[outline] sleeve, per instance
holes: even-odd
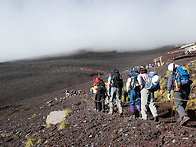
[[[137,80],[138,80],[138,84],[141,86],[143,86],[142,80],[141,77],[142,79],[141,75],[138,75]]]
[[[108,79],[107,87],[108,95],[110,95],[111,82],[111,76],[109,76]]]
[[[126,83],[126,87],[127,93],[129,91],[131,80],[131,78],[128,78]]]
[[[111,76],[109,76],[108,78],[108,82],[110,85],[111,81]]]
[[[167,84],[167,91],[171,92],[170,91],[172,90],[173,84],[173,79],[171,75],[168,79]]]

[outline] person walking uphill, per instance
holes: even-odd
[[[121,77],[120,73],[118,69],[114,69],[112,73],[111,72],[111,76],[108,77],[108,83],[110,86],[109,90],[110,89],[109,97],[110,95],[109,106],[109,114],[113,114],[113,103],[116,103],[119,113],[120,114],[122,114],[121,98],[122,95],[123,81]]]
[[[135,69],[137,68],[133,68],[129,71],[128,76],[129,76],[126,83],[126,89],[128,93],[128,96],[130,100],[130,111],[135,117],[139,117],[139,114],[141,110],[141,106],[140,93],[140,89],[139,84],[137,78],[139,74],[139,71]]]
[[[192,83],[191,79],[190,81],[190,76],[187,70],[184,66],[175,64],[174,63],[170,63],[168,66],[168,70],[172,72],[174,77],[173,79],[168,80],[168,87],[170,87],[174,85],[174,94],[175,102],[177,109],[177,110],[179,117],[177,120],[177,122],[181,125],[185,125],[188,120],[190,119],[185,111],[186,106],[189,98],[190,91],[190,87]]]
[[[93,85],[95,96],[95,105],[96,111],[104,111],[105,101],[106,95],[107,93],[105,92],[107,92],[104,81],[100,77],[96,77],[94,81],[93,80]]]
[[[147,75],[147,70],[143,67],[141,67],[140,70],[140,74],[138,76],[138,82],[140,86],[141,92],[141,112],[142,118],[143,120],[147,120],[147,107],[149,107],[152,114],[154,118],[154,121],[158,122],[158,116],[156,107],[154,101],[154,91],[158,90],[160,86],[159,85],[159,76],[152,72],[148,74]]]

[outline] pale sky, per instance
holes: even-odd
[[[73,53],[81,49],[86,49],[100,51],[107,49],[108,50],[132,50],[147,49],[167,45],[196,41],[196,0],[0,0],[0,62],[11,60],[37,57],[45,55],[62,54],[68,54]]]

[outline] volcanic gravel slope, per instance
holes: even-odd
[[[160,122],[156,123],[150,120],[146,121],[138,120],[133,119],[128,111],[128,107],[124,104],[123,111],[123,116],[119,116],[117,112],[112,115],[105,113],[95,112],[92,99],[88,95],[76,96],[65,98],[62,91],[61,96],[53,98],[44,102],[42,105],[31,107],[27,105],[21,105],[16,108],[11,108],[4,112],[7,112],[8,116],[1,117],[1,131],[0,142],[1,146],[23,146],[28,139],[28,138],[35,139],[36,145],[47,146],[180,146],[194,146],[196,143],[196,124],[194,119],[185,127],[177,126],[174,116],[169,115],[160,117]],[[49,128],[46,128],[45,123],[46,117],[50,111],[58,110],[62,110],[65,108],[71,108],[72,112],[66,120],[70,127],[58,131],[58,126],[53,126]]]
[[[64,88],[54,89],[35,96],[30,96],[21,100],[14,103],[7,104],[0,107],[0,146],[24,146],[26,141],[30,140],[38,146],[146,146],[196,146],[196,127],[195,114],[192,119],[187,125],[182,127],[177,125],[175,121],[175,115],[170,112],[170,104],[160,105],[158,108],[160,116],[160,121],[156,123],[150,120],[146,121],[133,119],[128,110],[126,102],[123,106],[123,115],[119,117],[118,113],[114,113],[114,115],[110,115],[106,113],[98,112],[94,111],[94,103],[92,98],[87,91],[89,89],[91,76],[87,76],[87,78],[83,81],[79,79],[80,83],[76,85],[66,85]],[[47,128],[45,123],[46,117],[51,111],[58,110],[62,110],[69,107],[72,111],[69,115],[66,120],[69,125],[64,129],[58,131],[58,126],[54,126]],[[136,60],[126,58],[126,64],[122,59],[119,56],[118,60],[122,60],[120,64],[118,64],[122,70],[131,62],[130,64],[140,64],[150,62],[152,58],[160,54],[159,52],[154,54],[150,54],[143,62]],[[71,92],[72,91],[70,95],[67,96],[65,92],[68,86]],[[111,62],[111,67],[115,67],[116,60]],[[186,59],[179,62],[187,62],[194,59]],[[51,62],[55,59],[44,60],[44,62]],[[33,65],[38,61],[28,61]],[[49,65],[48,69],[52,69],[51,64],[46,63]],[[141,55],[137,55],[134,59],[141,57]],[[46,66],[41,66],[40,72],[45,67]],[[44,82],[41,77],[39,82]],[[40,60],[38,65],[43,62]],[[80,93],[76,92],[81,89]],[[57,59],[61,61],[65,59]],[[7,65],[3,65],[3,67],[7,67]],[[106,71],[106,69],[100,69]],[[13,100],[17,100],[15,97]],[[108,62],[104,61],[108,64]],[[21,80],[17,78],[17,80]]]

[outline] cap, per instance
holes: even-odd
[[[170,71],[174,71],[172,70],[174,69],[179,66],[179,65],[172,63],[171,62],[168,66],[168,70]]]

